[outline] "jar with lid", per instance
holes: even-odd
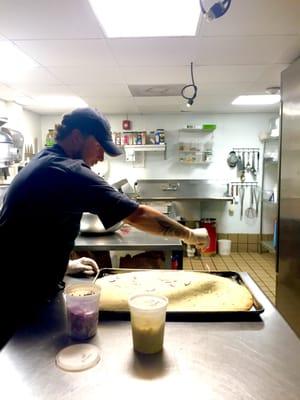
[[[46,147],[50,147],[54,145],[55,143],[56,131],[53,129],[49,129],[47,134],[46,137]]]
[[[156,130],[155,135],[155,144],[160,144],[160,131],[158,130]]]
[[[142,143],[142,137],[141,133],[138,133],[136,137],[136,143],[137,145],[141,145]]]

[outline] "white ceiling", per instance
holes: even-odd
[[[185,85],[191,83],[190,72],[190,62],[194,62],[195,81],[198,86],[198,96],[190,112],[215,112],[278,111],[278,105],[261,107],[234,106],[230,104],[237,95],[252,94],[264,94],[266,87],[280,86],[280,73],[300,55],[300,0],[233,0],[230,9],[225,16],[210,23],[200,19],[197,37],[118,39],[106,39],[90,7],[88,0],[0,0],[0,40],[12,42],[25,53],[36,61],[39,66],[21,75],[0,80],[0,99],[13,100],[18,93],[32,97],[42,95],[78,95],[91,106],[99,108],[105,113],[176,113],[187,110],[183,97],[133,97],[127,85]],[[46,113],[41,106],[29,108],[39,113]],[[207,5],[214,3],[206,0]]]

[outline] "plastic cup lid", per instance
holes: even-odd
[[[67,371],[81,371],[90,368],[94,366],[99,362],[100,358],[99,350],[96,346],[89,344],[76,344],[67,347],[63,349],[57,354],[56,359],[56,365],[60,368]]]
[[[168,299],[164,296],[157,295],[141,294],[136,294],[129,298],[128,301],[130,307],[140,311],[151,312],[155,312],[159,310],[164,309],[168,304]]]

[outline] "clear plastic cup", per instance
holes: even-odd
[[[166,311],[168,303],[168,299],[163,296],[144,294],[138,294],[129,298],[128,302],[130,311],[132,334],[134,350],[140,353],[149,354],[160,352],[163,347],[165,322],[166,316]]]
[[[80,284],[74,284],[66,287],[64,293],[66,313],[68,334],[74,339],[85,340],[90,338],[95,335],[97,331],[99,311],[100,288],[92,283],[84,283]]]

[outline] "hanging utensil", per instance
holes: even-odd
[[[238,156],[237,167],[238,171],[242,171],[243,169],[242,157],[241,156],[240,151],[238,151]]]
[[[242,171],[240,176],[241,182],[244,182],[245,180],[245,153],[243,150],[242,155],[242,164],[243,166]]]
[[[242,186],[239,188],[240,202],[240,217],[241,221],[243,217],[243,208],[244,198],[245,190],[244,186]]]
[[[238,204],[239,202],[239,186],[237,183],[235,186],[235,204]]]
[[[235,185],[231,184],[231,193],[232,201],[230,203],[228,209],[230,217],[231,216],[234,214],[234,206],[235,202],[234,191],[234,186]]]
[[[254,189],[254,196],[256,208],[256,217],[258,217],[259,209],[259,208],[260,192],[258,188],[256,186]]]
[[[256,167],[257,174],[259,171],[259,165],[260,153],[261,152],[257,151],[257,169]]]
[[[250,171],[253,176],[254,180],[256,178],[257,172],[255,166],[255,151],[252,151],[252,165]]]
[[[235,151],[233,150],[232,152],[231,150],[227,159],[227,164],[228,164],[230,168],[232,168],[236,167],[238,160],[238,158]]]
[[[249,172],[250,172],[251,168],[250,161],[250,151],[248,151],[247,154],[247,158],[246,171]]]
[[[247,217],[247,218],[251,219],[255,218],[256,212],[256,211],[253,206],[254,202],[254,190],[253,186],[250,186],[250,206],[246,209],[245,214]]]

